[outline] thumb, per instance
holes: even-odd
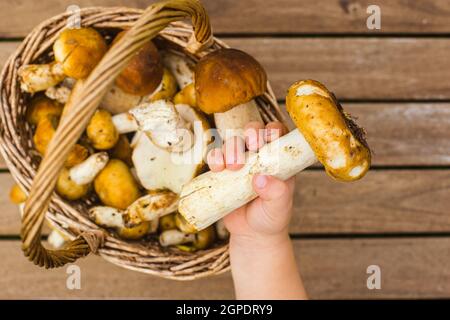
[[[256,223],[255,227],[269,233],[280,231],[287,227],[290,219],[293,199],[294,179],[290,179],[287,181],[283,181],[272,176],[260,175],[256,175],[253,179],[253,188],[260,198],[251,204],[253,208],[249,212],[249,223]],[[257,213],[258,217],[252,217],[252,215],[256,215]]]

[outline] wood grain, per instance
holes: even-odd
[[[231,46],[242,49],[256,57],[265,67],[278,99],[284,99],[286,91],[291,84],[297,80],[310,78],[318,80],[325,84],[342,100],[425,100],[429,99],[436,100],[450,99],[450,74],[442,71],[450,69],[450,61],[447,56],[450,51],[450,43],[447,39],[437,38],[410,38],[406,39],[398,38],[230,38],[226,40]],[[0,46],[0,60],[2,64],[17,44],[13,42],[2,42]]]
[[[400,0],[379,0],[375,3],[381,8],[381,30],[368,30],[366,23],[368,17],[367,8],[374,1],[366,0],[278,0],[261,3],[257,0],[202,0],[210,16],[215,33],[273,33],[306,34],[329,33],[335,34],[344,33],[364,33],[368,34],[379,33],[450,33],[450,23],[448,19],[450,12],[450,3],[445,0],[404,1]],[[22,37],[41,21],[66,10],[74,2],[69,0],[49,0],[42,2],[30,0],[20,1],[1,1],[0,6],[0,37]],[[125,2],[120,0],[80,0],[75,3],[81,7],[94,6],[123,6],[144,8],[155,1],[141,0],[129,0]]]
[[[229,38],[226,42],[232,46],[243,50],[249,53],[259,60],[266,69],[276,95],[280,99],[284,99],[286,91],[291,84],[300,79],[315,79],[322,82],[342,100],[381,100],[448,99],[450,95],[450,81],[446,80],[447,74],[441,71],[449,69],[448,53],[450,49],[450,43],[447,39],[417,38],[296,38]]]
[[[294,246],[306,287],[311,297],[317,299],[441,298],[450,298],[450,270],[447,266],[448,255],[443,253],[450,251],[450,238],[412,238],[404,239],[394,239],[314,240],[294,240]],[[51,270],[40,269],[31,263],[21,254],[19,241],[0,241],[0,254],[2,258],[0,284],[0,299],[59,298],[128,298],[151,299],[157,298],[168,299],[231,299],[234,295],[230,273],[210,278],[189,282],[176,282],[157,278],[117,267],[95,256],[90,256],[77,262],[81,272],[81,290],[68,290],[66,286],[67,277],[66,268]],[[378,265],[381,269],[381,290],[368,290],[366,285],[367,277],[366,270],[369,265]]]
[[[363,180],[347,184],[339,183],[331,179],[322,171],[307,171],[298,175],[293,218],[290,233],[303,235],[326,234],[377,233],[397,233],[450,232],[450,200],[448,196],[450,191],[450,170],[394,170],[382,171],[377,170],[369,172]],[[10,204],[7,197],[8,191],[13,182],[8,174],[0,174],[0,186],[4,191],[0,196],[0,235],[17,235],[20,229],[20,222],[17,207]]]

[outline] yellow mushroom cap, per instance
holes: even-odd
[[[197,102],[197,106],[204,112],[208,114],[215,113],[222,113],[227,111],[238,105],[245,103],[264,93],[266,88],[267,76],[262,66],[251,56],[244,52],[234,49],[220,49],[209,54],[201,59],[196,66],[195,73],[195,87]]]
[[[365,134],[363,129],[358,127],[347,113],[345,113],[333,94],[322,84],[313,80],[305,80],[294,83],[289,89],[286,101],[286,105],[288,113],[315,153],[318,159],[324,166],[327,173],[336,179],[342,181],[352,181],[362,178],[369,169],[371,161],[371,152],[365,140]]]
[[[102,58],[108,48],[104,38],[94,28],[81,28],[77,29],[67,29],[63,30],[55,42],[53,48],[55,60],[63,65],[63,71],[68,76],[77,79],[82,79],[86,78]]]
[[[153,42],[149,41],[138,51],[119,75],[116,79],[115,84],[126,93],[139,96],[145,96],[155,91],[160,84],[163,77],[164,68],[157,49]],[[113,43],[125,35],[125,31],[123,31],[117,35]]]

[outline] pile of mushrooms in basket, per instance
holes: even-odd
[[[364,133],[341,108],[334,96],[320,83],[312,80],[298,81],[288,90],[287,109],[298,129],[265,146],[257,152],[246,152],[246,165],[238,171],[211,172],[206,169],[205,160],[207,152],[228,136],[241,134],[246,124],[252,121],[264,122],[254,100],[266,91],[267,78],[264,69],[253,57],[239,50],[222,48],[208,54],[195,63],[185,56],[165,48],[159,48],[150,40],[134,56],[117,78],[91,119],[84,133],[70,153],[56,182],[56,192],[67,201],[91,200],[92,205],[88,210],[90,219],[119,238],[134,241],[157,239],[162,247],[173,247],[189,252],[209,248],[227,239],[228,235],[221,218],[256,197],[251,185],[252,176],[257,173],[265,173],[286,179],[320,160],[328,174],[338,180],[351,181],[361,178],[370,167],[370,151],[364,139]],[[21,89],[32,96],[27,111],[27,121],[33,129],[34,149],[43,156],[65,112],[64,107],[76,90],[76,83],[86,78],[114,42],[124,35],[124,31],[117,33],[114,38],[107,38],[92,28],[65,29],[53,44],[54,61],[47,64],[32,64],[23,66],[19,71]],[[64,236],[54,229],[48,239],[53,247],[64,246]],[[20,205],[26,200],[25,194],[16,185],[11,191],[11,200]]]

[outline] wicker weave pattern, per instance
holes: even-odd
[[[229,269],[227,245],[193,253],[185,253],[175,249],[164,250],[155,242],[145,243],[127,242],[116,238],[90,221],[85,210],[91,204],[89,200],[75,204],[66,202],[53,192],[56,178],[71,147],[75,144],[112,81],[125,65],[134,52],[144,43],[155,36],[175,45],[180,51],[196,60],[212,50],[228,46],[212,36],[207,15],[197,0],[170,0],[157,3],[144,10],[125,8],[85,8],[80,11],[82,26],[92,26],[107,33],[113,29],[122,28],[130,29],[125,37],[111,48],[96,68],[85,81],[77,83],[70,111],[63,117],[45,158],[41,161],[32,144],[32,131],[24,119],[29,96],[21,92],[18,83],[17,69],[22,65],[48,58],[48,52],[59,33],[66,25],[69,14],[61,14],[43,22],[32,31],[6,63],[0,79],[1,107],[0,150],[15,180],[29,195],[23,220],[22,235],[24,253],[36,264],[49,268],[61,266],[94,251],[109,261],[126,268],[171,279],[189,280],[223,272]],[[40,231],[45,216],[55,228],[75,240],[62,250],[47,250],[40,244]],[[267,93],[257,100],[264,121],[283,120],[269,84]],[[184,19],[191,15],[193,27],[178,21]]]

